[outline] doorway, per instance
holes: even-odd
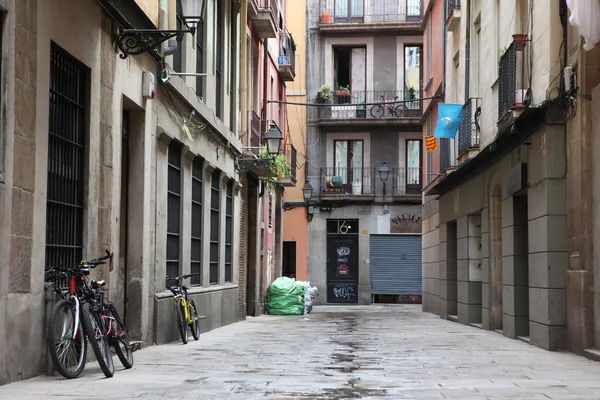
[[[127,327],[127,284],[128,280],[127,265],[127,258],[129,233],[128,231],[129,209],[128,205],[129,169],[129,154],[130,148],[129,144],[130,134],[130,111],[125,109],[122,111],[121,150],[121,162],[120,169],[121,173],[120,202],[120,212],[119,227],[120,231],[119,252],[119,284],[123,289],[118,291],[119,294],[118,311],[122,316],[123,321]]]
[[[502,269],[502,191],[500,185],[496,185],[493,190],[490,200],[490,243],[491,269],[490,274],[491,308],[491,329],[501,331],[503,328],[503,292]]]
[[[296,241],[287,241],[283,243],[283,255],[282,276],[296,279]]]
[[[358,264],[358,245],[359,241],[357,220],[327,220],[327,256],[326,271],[327,277],[327,302],[331,303],[354,304],[358,303],[358,279],[359,275]]]
[[[246,314],[250,316],[258,316],[258,309],[257,305],[258,301],[258,282],[260,282],[259,268],[257,264],[258,252],[258,240],[258,181],[249,175],[247,177],[248,181],[247,204],[248,221],[246,242],[247,244],[247,258],[246,307],[247,307]]]
[[[515,289],[515,336],[525,338],[529,337],[529,274],[528,257],[529,253],[528,244],[528,205],[527,191],[523,191],[523,193],[514,195],[513,200],[514,229],[517,231],[514,236],[515,240],[514,245],[515,259],[514,263]]]

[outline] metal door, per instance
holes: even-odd
[[[370,278],[371,294],[394,295],[422,295],[421,253],[421,234],[391,234],[389,235],[370,235]]]
[[[358,235],[352,234],[329,234],[327,238],[327,303],[358,303]]]

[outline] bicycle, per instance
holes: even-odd
[[[377,104],[373,106],[370,110],[371,115],[375,118],[381,118],[385,116],[386,110],[392,116],[400,118],[405,117],[407,113],[407,107],[402,103],[395,106],[393,103],[386,103],[385,96],[381,94],[380,99],[383,104]],[[395,96],[393,101],[395,102],[400,96]]]
[[[167,281],[177,281],[177,285],[175,286],[166,285],[167,289],[171,291],[174,295],[173,299],[176,312],[178,330],[183,344],[187,344],[188,341],[187,330],[188,325],[195,340],[198,340],[200,336],[200,327],[199,320],[207,318],[204,316],[199,316],[197,310],[194,300],[188,300],[188,287],[182,284],[183,279],[186,279],[200,274],[196,273],[193,274],[188,274],[177,277],[166,277]]]
[[[85,307],[90,296],[90,291],[86,281],[90,269],[102,264],[113,255],[107,252],[107,256],[89,261],[82,261],[79,265],[63,269],[55,268],[49,268],[46,272],[46,281],[53,283],[54,291],[60,295],[61,299],[55,304],[48,320],[46,339],[49,352],[55,368],[63,376],[68,379],[72,379],[78,377],[85,367],[87,351],[87,333],[85,325]],[[59,321],[60,316],[65,317],[63,321]],[[62,322],[62,326],[56,323]]]

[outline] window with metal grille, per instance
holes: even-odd
[[[235,134],[237,133],[236,128],[236,118],[237,114],[236,109],[236,93],[235,89],[236,85],[236,48],[235,46],[236,42],[237,30],[235,14],[233,7],[230,7],[231,12],[230,21],[230,53],[229,64],[230,74],[229,85],[230,107],[230,130]]]
[[[217,4],[216,33],[216,63],[215,67],[216,87],[216,111],[215,113],[217,118],[221,118],[222,114],[222,98],[223,94],[222,75],[223,44],[223,26],[224,14],[223,1],[218,1]]]
[[[196,34],[196,73],[200,73],[204,72],[204,24],[201,19],[198,23]],[[204,98],[203,87],[203,76],[196,76],[196,95],[200,97]]]
[[[233,180],[230,180],[227,185],[226,194],[226,207],[225,230],[225,282],[232,282],[232,253],[233,231],[232,220],[233,222]]]
[[[4,125],[5,121],[3,118],[0,122],[3,126],[0,129],[0,182],[5,182],[5,154],[6,132]],[[5,13],[0,13],[0,49],[4,48],[4,29],[5,25],[4,23]],[[2,84],[4,81],[2,77],[4,75],[4,71],[1,67],[2,61],[2,53],[0,50],[0,95],[4,98],[5,94],[4,85]],[[4,102],[1,103],[0,115],[4,115]]]
[[[176,72],[183,72],[183,41],[177,43],[177,48],[173,56],[173,70]],[[182,17],[183,15],[182,0],[176,0],[176,30],[184,30],[185,23]]]
[[[203,161],[201,157],[196,157],[193,162],[192,171],[192,206],[191,215],[192,219],[191,224],[191,243],[190,266],[190,271],[192,274],[196,273],[200,275],[191,277],[191,285],[201,285],[202,271],[202,209],[203,181],[202,177],[203,171]]]
[[[166,268],[167,276],[171,277],[175,277],[179,275],[180,267],[180,250],[181,228],[181,197],[182,175],[181,167],[182,161],[182,147],[180,142],[174,140],[169,144],[168,153],[168,178],[167,201],[167,241]],[[172,281],[167,283],[173,283]]]
[[[219,278],[219,242],[220,230],[219,232],[220,224],[220,182],[221,170],[215,170],[212,175],[211,182],[211,203],[210,240],[210,260],[209,283],[212,284],[218,284]]]
[[[273,201],[271,193],[268,198],[268,228],[271,229],[272,227],[272,223],[273,205]]]
[[[50,93],[47,192],[46,227],[46,267],[67,267],[75,265],[82,259],[83,237],[84,187],[85,187],[84,162],[86,155],[86,116],[88,112],[88,83],[89,69],[52,41],[50,61]]]

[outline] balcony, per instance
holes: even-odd
[[[320,0],[320,11],[318,24],[321,31],[385,31],[391,33],[419,31],[422,19],[422,0]]]
[[[278,59],[278,72],[280,77],[283,81],[288,82],[294,81],[296,75],[295,70],[295,56],[296,46],[294,41],[291,35],[287,34],[281,34],[281,47],[283,54],[280,55]]]
[[[529,48],[530,42],[526,40],[513,41],[502,55],[499,64],[498,97],[498,126],[500,130],[511,125],[514,120],[522,110],[528,106],[531,100],[530,85]]]
[[[421,198],[422,182],[422,169],[419,167],[401,167],[399,168],[393,168],[390,177],[392,181],[392,194],[395,200],[410,199],[415,199],[420,202]]]
[[[376,168],[354,167],[337,167],[333,168],[321,168],[320,173],[321,177],[320,194],[322,200],[341,200],[364,201],[373,201],[375,198]]]
[[[294,146],[288,143],[286,146],[285,156],[290,166],[289,174],[277,180],[278,184],[284,187],[295,187],[297,180],[296,176],[297,170],[297,152]]]
[[[457,137],[458,135],[458,164],[459,164],[472,158],[479,153],[480,132],[479,123],[481,112],[480,98],[471,98],[465,103],[461,112]]]
[[[461,7],[460,0],[446,0],[447,4],[446,24],[446,28],[448,31],[452,31],[460,26],[461,12]]]
[[[277,38],[279,13],[278,6],[278,0],[249,0],[248,7],[248,15],[251,21],[252,27],[259,38]]]
[[[422,92],[414,90],[374,91],[350,91],[336,90],[333,96],[333,103],[318,107],[319,123],[324,125],[331,124],[337,125],[344,122],[354,124],[418,124],[422,114]]]

